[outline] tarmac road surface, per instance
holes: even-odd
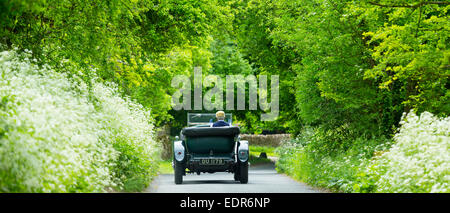
[[[249,171],[249,182],[246,184],[242,184],[238,181],[234,181],[232,173],[219,172],[211,174],[209,173],[203,173],[200,175],[187,173],[183,178],[183,182],[180,186],[175,184],[173,174],[162,174],[155,178],[149,188],[147,188],[145,192],[167,193],[316,193],[323,192],[307,185],[296,181],[283,174],[277,173],[273,164],[264,164],[262,165],[250,166]]]

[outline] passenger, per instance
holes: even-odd
[[[230,126],[230,124],[224,121],[225,117],[225,113],[222,111],[218,111],[216,114],[217,121],[211,126],[215,127]]]

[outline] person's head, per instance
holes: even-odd
[[[224,120],[225,119],[225,115],[224,111],[218,111],[216,114],[217,121],[218,120]]]

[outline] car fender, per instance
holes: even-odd
[[[185,149],[183,145],[182,146],[182,141],[174,141],[174,156],[175,160],[179,161],[180,162],[184,160],[185,156]]]
[[[249,154],[249,147],[248,142],[249,141],[243,140],[239,142],[238,153],[238,159],[242,162],[244,162],[248,160]]]

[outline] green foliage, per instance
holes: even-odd
[[[253,74],[253,69],[247,60],[243,58],[243,56],[238,47],[236,41],[232,40],[233,39],[227,37],[222,39],[215,39],[212,43],[210,48],[213,55],[211,66],[209,73],[221,76],[223,79],[227,75],[238,75],[240,74],[245,76],[248,75]]]
[[[56,90],[75,91],[75,99],[95,108],[87,110],[95,115],[103,111],[106,118],[97,120],[102,128],[119,123],[137,123],[128,117],[141,117],[130,112],[151,112],[144,116],[156,126],[168,124],[174,129],[184,127],[186,111],[171,111],[171,94],[175,91],[168,86],[173,76],[181,74],[191,75],[195,66],[203,67],[203,74],[230,75],[280,75],[280,116],[273,122],[260,122],[261,111],[233,111],[234,119],[242,128],[242,132],[260,134],[263,130],[290,131],[300,137],[290,149],[283,148],[279,168],[305,181],[343,191],[376,191],[382,178],[367,172],[365,168],[378,169],[377,164],[371,164],[370,160],[376,152],[389,147],[390,139],[399,125],[403,113],[413,109],[419,113],[427,111],[444,118],[450,114],[450,97],[448,77],[450,73],[450,23],[448,19],[450,3],[443,1],[395,0],[368,1],[340,0],[203,0],[199,1],[177,0],[128,0],[124,1],[78,0],[63,1],[49,0],[6,0],[0,2],[0,50],[9,50],[17,48],[19,52],[31,52],[33,63],[64,75],[63,79],[73,83],[69,88],[55,85]],[[144,144],[144,139],[133,136],[135,130],[141,135],[152,134],[143,132],[143,126],[116,125],[110,129],[115,138],[93,134],[100,141],[116,141],[104,144],[117,152],[117,156],[110,153],[105,157],[118,166],[108,167],[113,177],[110,182],[124,184],[125,190],[137,190],[150,178],[144,171],[155,170],[155,163]],[[4,95],[0,100],[0,109],[13,114],[22,108],[18,101],[22,96]],[[118,100],[123,108],[133,109],[121,118],[110,106],[115,106],[110,100]],[[12,127],[2,123],[0,130],[0,140],[7,138]],[[100,188],[88,188],[87,181],[80,181],[80,191],[94,191]],[[413,187],[396,188],[388,187],[384,191],[417,191]],[[436,186],[431,190],[429,185],[422,187],[428,191],[442,191],[442,186]],[[40,186],[39,190],[61,190],[56,187]],[[76,111],[85,105],[69,105],[69,109]],[[17,124],[21,136],[28,129]],[[386,163],[384,172],[397,165]],[[144,109],[128,104],[138,102]],[[51,121],[43,118],[44,124],[53,125]],[[397,177],[386,176],[386,182]],[[26,96],[31,100],[40,100],[32,96]],[[400,139],[393,138],[402,147]],[[434,146],[423,145],[424,150]],[[96,184],[101,188],[109,184]],[[16,186],[22,190],[29,186]],[[442,182],[442,177],[434,180]],[[404,145],[412,150],[416,148]]]
[[[32,51],[34,57],[42,64],[48,64],[58,71],[67,72],[63,62],[67,60],[81,68],[86,74],[86,82],[95,74],[103,79],[117,83],[121,92],[135,99],[146,107],[150,108],[157,125],[172,118],[166,113],[170,108],[170,95],[172,91],[167,86],[174,75],[187,73],[195,66],[208,66],[208,53],[204,51],[209,47],[210,35],[218,25],[227,25],[227,6],[220,6],[214,1],[186,1],[172,0],[154,1],[150,0],[124,1],[79,0],[69,1],[40,0],[36,1],[6,0],[0,3],[0,14],[1,22],[0,33],[1,43],[5,44],[8,48],[17,47],[21,50],[27,49]],[[80,69],[74,70],[76,75]]]
[[[172,160],[163,160],[165,161],[161,161],[159,167],[159,173],[162,174],[173,174],[174,172],[174,170],[172,166]]]
[[[245,111],[245,118],[243,122],[250,132],[258,133],[262,129],[276,130],[285,131],[289,129],[296,132],[295,127],[300,123],[299,119],[295,115],[295,108],[291,106],[295,101],[295,93],[296,89],[293,87],[295,74],[290,66],[291,63],[298,60],[296,52],[292,51],[293,49],[283,45],[276,45],[271,36],[271,32],[274,27],[274,21],[277,17],[273,12],[275,2],[266,0],[260,0],[238,1],[232,1],[232,6],[235,18],[233,23],[234,33],[239,49],[243,56],[253,67],[255,75],[279,75],[280,82],[279,83],[280,113],[276,121],[268,122],[259,122],[260,112],[249,113]]]
[[[449,192],[448,155],[450,140],[448,125],[449,118],[440,119],[427,112],[422,113],[420,117],[412,112],[403,118],[401,127],[392,141],[380,138],[376,139],[370,139],[361,137],[348,142],[353,145],[347,149],[335,149],[323,146],[330,144],[321,142],[330,137],[317,129],[304,129],[302,136],[284,146],[277,149],[281,159],[277,162],[277,169],[298,179],[314,185],[321,186],[344,192],[411,192],[415,193],[434,192]]]
[[[333,136],[328,132],[324,132],[319,129],[307,128],[302,131],[301,136],[279,148],[275,151],[279,154],[280,158],[277,162],[277,170],[288,174],[299,180],[318,186],[330,188],[336,191],[347,192],[353,192],[355,184],[360,184],[360,175],[364,172],[367,165],[369,165],[372,154],[389,148],[390,141],[384,138],[369,138],[361,137],[354,139],[347,139],[334,147],[326,147],[332,144],[326,141],[338,137],[336,132]],[[342,148],[343,145],[348,145],[346,149]]]
[[[226,79],[226,75],[240,75],[244,76],[250,75],[254,75],[254,69],[244,57],[239,48],[235,39],[230,35],[224,34],[214,40],[210,48],[213,55],[211,63],[211,68],[208,73],[220,76],[222,79]],[[244,132],[252,132],[256,131],[261,122],[259,122],[259,111],[251,111],[247,110],[241,111],[236,110],[232,112],[234,117],[234,123],[238,123]],[[247,85],[245,103],[248,110],[249,106],[248,87]],[[223,86],[223,91],[227,91],[225,82]],[[226,109],[226,103],[224,102],[223,108]],[[237,97],[237,91],[235,91],[234,97]]]
[[[439,118],[428,112],[425,112],[418,116],[413,112],[411,112],[403,118],[399,131],[394,137],[395,143],[390,150],[382,154],[376,160],[372,161],[370,167],[365,171],[368,175],[373,177],[372,180],[377,192],[400,192],[433,193],[442,192],[446,193],[450,192],[450,175],[449,171],[450,153],[450,118]]]
[[[249,147],[250,152],[254,152],[258,157],[261,152],[265,152],[268,156],[276,157],[278,155],[275,152],[275,147],[263,146],[258,146],[250,145],[250,149]]]
[[[385,7],[363,5],[359,8],[349,7],[353,14],[361,14],[358,19],[365,22],[369,29],[363,35],[369,45],[375,65],[365,72],[366,78],[377,79],[380,88],[391,92],[397,83],[401,85],[406,97],[402,103],[407,111],[413,107],[421,112],[426,110],[435,113],[448,114],[450,111],[448,85],[448,77],[450,73],[449,46],[449,39],[450,24],[448,20],[450,3],[432,4],[424,4],[419,6],[420,1],[387,1],[378,3],[385,5],[417,5],[413,7]]]
[[[255,68],[257,73],[280,73],[280,79],[290,79],[282,85],[281,120],[290,127],[290,131],[299,135],[302,139],[296,142],[302,144],[282,149],[282,156],[278,165],[279,169],[307,182],[336,189],[342,191],[374,191],[375,176],[367,175],[364,171],[374,153],[386,144],[398,126],[403,112],[415,109],[419,112],[428,111],[444,117],[450,113],[450,105],[448,88],[449,64],[449,29],[448,14],[450,3],[443,1],[434,2],[402,0],[369,1],[305,0],[283,1],[252,0],[240,1],[235,0],[234,4],[236,11],[235,29],[239,46],[244,55]],[[287,122],[282,116],[288,114]],[[306,126],[313,130],[304,130]],[[358,185],[359,181],[366,184]]]
[[[92,92],[81,78],[74,76],[70,78],[66,75],[56,72],[47,66],[40,68],[29,60],[29,55],[20,55],[13,51],[0,52],[0,95],[1,99],[0,118],[0,191],[7,192],[103,192],[109,190],[142,190],[157,172],[158,148],[153,139],[153,125],[149,112],[140,105],[119,96],[116,87],[112,84],[108,86],[92,78]]]
[[[282,84],[282,97],[296,97],[297,108],[281,106],[283,112],[296,113],[299,117],[292,120],[300,120],[306,124],[317,125],[333,129],[337,126],[349,125],[357,131],[376,133],[392,133],[392,126],[397,126],[402,112],[414,108],[445,114],[449,114],[448,88],[448,25],[447,17],[449,5],[445,3],[431,4],[407,1],[389,1],[374,3],[351,1],[318,0],[314,1],[279,1],[249,0],[247,1],[235,1],[236,13],[235,27],[239,46],[259,72],[280,73],[282,79],[289,79],[289,83]],[[281,104],[293,102],[284,98]],[[404,5],[416,5],[413,7],[404,7]],[[297,126],[295,122],[289,124]]]

